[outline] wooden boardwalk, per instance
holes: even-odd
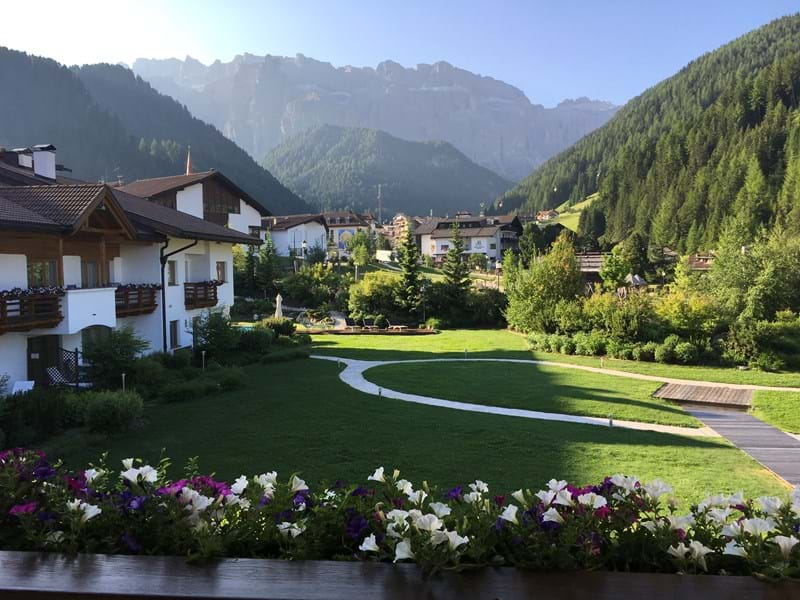
[[[800,485],[800,443],[797,439],[749,414],[739,411],[716,408],[686,407],[687,411],[702,422],[738,447],[790,485]]]
[[[671,383],[666,383],[653,394],[654,397],[682,402],[687,402],[710,405],[721,405],[735,407],[744,409],[750,406],[752,398],[753,390],[749,389],[735,388],[722,386],[694,385]]]

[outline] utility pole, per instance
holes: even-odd
[[[377,197],[378,207],[378,223],[382,225],[382,184],[378,184],[378,193]]]

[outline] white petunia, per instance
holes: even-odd
[[[667,551],[668,554],[682,560],[686,558],[686,557],[690,551],[688,547],[684,543],[680,543],[674,546],[670,546]]]
[[[707,515],[711,520],[720,524],[725,524],[734,511],[728,507],[722,508],[716,507],[708,510]]]
[[[67,509],[71,511],[76,511],[80,509],[81,501],[82,500],[77,499],[73,499],[75,500],[69,501],[67,503]]]
[[[268,473],[262,473],[256,477],[256,481],[262,488],[266,489],[269,488],[272,492],[276,486],[277,488],[277,472],[273,471]]]
[[[548,506],[552,503],[556,496],[556,492],[549,490],[541,490],[534,495],[539,498],[544,506]]]
[[[628,492],[634,491],[638,482],[638,478],[633,476],[626,476],[621,474],[617,474],[612,476],[610,480],[612,484],[623,489]]]
[[[232,492],[237,495],[241,495],[248,486],[248,480],[245,475],[241,475],[241,476],[237,478],[231,487]]]
[[[552,522],[560,524],[565,523],[563,518],[553,506],[543,513],[542,518],[543,522]]]
[[[690,527],[694,525],[695,521],[694,517],[691,515],[678,516],[670,515],[666,517],[669,522],[671,530],[678,530],[678,529],[686,531]]]
[[[412,483],[405,479],[400,480],[395,483],[397,490],[406,495],[413,493],[413,487]]]
[[[515,505],[508,505],[501,514],[500,518],[511,523],[518,524],[517,513],[519,508]]]
[[[690,556],[691,560],[706,570],[705,556],[710,553],[714,553],[712,549],[705,546],[700,541],[692,541],[689,545]]]
[[[295,475],[293,475],[290,484],[290,489],[292,493],[309,489],[305,481],[301,479]]]
[[[371,534],[366,537],[360,545],[359,550],[366,552],[379,552],[379,547],[376,541],[375,534]]]
[[[395,557],[394,562],[397,562],[399,560],[412,559],[416,558],[411,548],[410,540],[407,538],[397,543],[395,547]]]
[[[402,538],[404,533],[407,528],[407,524],[403,521],[393,521],[386,527],[387,536],[396,539]]]
[[[642,486],[646,493],[652,498],[657,501],[660,497],[673,491],[671,487],[659,479],[655,480]]]
[[[445,530],[434,532],[431,538],[431,543],[434,545],[438,545],[442,543],[447,542],[450,550],[455,550],[462,545],[468,543],[470,537],[466,536],[460,536],[456,531],[450,531]]]
[[[565,489],[558,491],[554,503],[564,506],[574,506],[574,501],[573,501],[571,492]]]
[[[281,534],[287,537],[292,536],[290,537],[294,538],[298,536],[305,531],[305,527],[300,524],[291,523],[287,522],[282,522],[276,526]]]
[[[419,507],[423,502],[427,496],[427,493],[422,490],[418,490],[408,494],[409,501],[413,503]]]
[[[382,482],[380,483],[385,483],[386,481],[384,473],[384,467],[381,466],[377,468],[373,474],[367,478],[368,480]]]
[[[434,512],[437,517],[442,518],[447,516],[451,514],[452,510],[449,506],[443,503],[439,502],[431,502],[430,505],[430,509]]]
[[[794,536],[787,536],[779,535],[769,540],[778,545],[778,546],[784,559],[788,560],[795,545],[800,541]]]
[[[148,465],[137,468],[132,467],[121,473],[121,476],[132,483],[136,484],[142,481],[149,483],[155,483],[158,478],[158,473],[156,469]]]
[[[750,519],[745,519],[741,521],[741,526],[744,531],[753,535],[761,536],[770,532],[775,529],[775,521],[770,518],[763,519],[758,517]]]
[[[741,557],[747,557],[747,553],[745,549],[740,546],[734,540],[730,540],[726,545],[722,554]]]
[[[768,515],[772,515],[778,512],[782,505],[781,499],[777,497],[770,497],[766,496],[764,497],[759,497],[757,500],[761,510]]]
[[[81,521],[86,522],[102,513],[102,509],[94,505],[89,504],[85,503],[81,503],[82,514]]]
[[[54,531],[46,535],[45,542],[55,544],[62,542],[65,537],[63,531]]]
[[[480,480],[477,480],[473,483],[469,484],[469,487],[475,492],[488,493],[489,489],[488,484]]]
[[[127,470],[132,468],[133,466],[134,459],[132,458],[126,458],[128,459],[124,459],[120,462],[122,462],[123,468]]]
[[[415,526],[422,531],[434,532],[442,528],[444,523],[434,514],[425,514],[413,522]]]
[[[525,497],[524,493],[522,489],[519,489],[511,494],[514,499],[521,504],[525,505]]]
[[[90,483],[105,473],[105,471],[101,469],[100,470],[92,468],[85,470],[84,474],[87,482]]]
[[[655,521],[651,520],[646,520],[648,521],[644,521],[640,522],[640,525],[646,529],[651,532],[655,532],[658,527],[658,525]]]
[[[549,489],[554,492],[558,492],[563,489],[567,486],[567,482],[563,480],[550,479],[547,485]]]
[[[470,492],[464,495],[464,501],[470,504],[480,501],[482,496],[480,492]]]
[[[408,511],[398,509],[394,509],[386,514],[387,519],[393,521],[400,522],[404,522],[409,515]]]
[[[594,493],[580,494],[577,499],[580,504],[590,506],[595,509],[598,509],[602,507],[607,505],[607,501],[605,497],[598,495]]]

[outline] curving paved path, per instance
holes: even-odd
[[[399,363],[453,362],[467,361],[476,362],[500,362],[526,364],[540,364],[571,368],[609,374],[608,370],[578,365],[568,365],[554,362],[518,359],[486,358],[481,359],[459,358],[426,359],[383,361],[368,361],[330,356],[312,355],[311,358],[335,362],[346,365],[339,375],[342,381],[355,389],[368,394],[409,402],[464,411],[534,419],[609,427],[609,420],[602,418],[508,408],[461,402],[401,392],[383,388],[365,379],[364,372],[370,368]],[[692,428],[622,420],[613,420],[613,426],[622,428],[696,437],[721,437],[718,433],[708,427]],[[662,378],[614,371],[610,374],[655,381],[664,381]]]

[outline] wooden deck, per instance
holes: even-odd
[[[654,397],[682,402],[687,402],[708,405],[720,405],[745,409],[751,405],[753,390],[719,386],[707,386],[666,383],[653,394]]]
[[[800,485],[800,442],[795,438],[749,414],[739,411],[714,408],[687,407],[688,412],[738,447],[790,485]]]
[[[445,572],[425,578],[416,565],[380,563],[233,559],[216,561],[206,565],[188,565],[184,557],[146,557],[85,555],[69,558],[61,555],[20,552],[0,552],[0,598],[7,600],[56,599],[145,599],[188,598],[201,599],[316,600],[387,599],[396,600],[475,599],[495,599],[511,600],[532,598],[614,600],[645,598],[649,600],[686,600],[731,599],[778,600],[800,597],[800,585],[796,582],[768,583],[752,577],[696,576],[661,574],[594,572],[540,573],[509,568],[485,568],[461,573]]]

